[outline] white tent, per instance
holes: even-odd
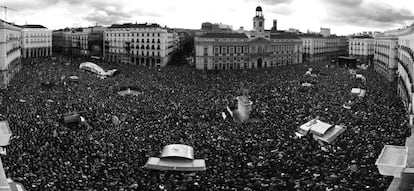
[[[336,138],[346,130],[346,127],[339,125],[332,125],[321,121],[317,119],[314,119],[300,126],[298,130],[300,132],[297,132],[303,136],[310,132],[313,134],[313,138],[316,140],[324,142],[329,144],[333,142]],[[296,133],[295,132],[296,136],[300,136]]]
[[[304,124],[299,127],[299,133],[305,135],[310,131],[313,133],[320,134],[322,134],[333,125],[328,124],[317,119],[314,119]]]
[[[194,149],[190,146],[179,144],[172,144],[164,147],[160,157],[150,157],[144,167],[145,168],[155,170],[161,170],[163,171],[167,170],[178,171],[205,171],[206,169],[205,160],[201,159],[194,159]]]
[[[360,94],[361,93],[361,89],[359,88],[352,88],[351,91],[352,94]]]
[[[344,126],[338,125],[334,125],[336,126],[332,126],[327,129],[326,130],[323,134],[318,135],[314,133],[313,136],[314,139],[317,140],[330,144],[331,143],[341,134],[346,130],[346,127]]]
[[[106,71],[102,68],[96,64],[91,62],[84,62],[80,64],[79,68],[83,70],[89,71],[101,76],[112,76],[117,70],[118,69],[114,69]]]

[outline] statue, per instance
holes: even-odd
[[[237,97],[238,103],[237,111],[238,121],[242,122],[242,123],[247,121],[249,120],[249,116],[252,109],[252,103],[249,98],[249,89],[245,87],[244,83],[242,81],[240,84],[240,92],[242,95]]]

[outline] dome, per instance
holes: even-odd
[[[262,10],[261,6],[257,6],[256,11],[262,11]]]

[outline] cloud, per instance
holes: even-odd
[[[95,2],[93,6],[93,11],[82,18],[86,20],[93,23],[97,23],[103,25],[110,25],[115,23],[130,22],[134,16],[157,17],[162,17],[162,15],[156,12],[149,12],[144,10],[138,9],[128,9],[131,8],[126,6],[128,5],[112,1],[110,2],[101,1],[103,2]]]
[[[259,4],[264,3],[262,4],[269,5],[274,5],[285,4],[289,4],[293,2],[293,0],[261,0]],[[247,0],[245,1],[252,2],[259,2],[256,0]]]
[[[46,8],[53,7],[57,5],[58,4],[63,4],[73,6],[74,6],[82,4],[89,1],[77,0],[33,0],[29,1],[25,0],[5,0],[4,5],[8,7],[16,10],[19,11],[33,10],[35,9],[39,10],[43,10]]]
[[[84,19],[93,23],[97,23],[103,25],[109,25],[123,21],[127,18],[124,17],[119,15],[108,15],[108,13],[104,11],[98,10],[100,11],[95,11],[91,13],[84,17]]]
[[[286,4],[281,4],[279,5],[278,5],[269,9],[269,12],[280,15],[290,15],[294,13],[295,12],[293,8],[290,8],[292,7]]]
[[[285,4],[289,4],[293,2],[293,0],[262,0],[261,2],[265,3],[263,4],[272,5]]]
[[[119,7],[108,6],[104,6],[102,7],[96,8],[90,13],[82,18],[93,23],[97,23],[103,25],[108,25],[128,20],[132,17],[132,14],[128,13],[129,12],[120,11]]]
[[[342,7],[356,7],[360,6],[363,2],[363,0],[341,0],[337,1],[327,0],[323,0],[321,1],[329,5],[339,7],[337,6]]]
[[[327,12],[329,16],[323,20],[332,24],[341,25],[350,25],[362,27],[373,27],[378,28],[391,27],[403,25],[413,20],[414,20],[413,12],[408,9],[399,9],[395,8],[390,5],[383,3],[365,3],[361,0],[353,0],[339,1],[323,0],[325,3]]]

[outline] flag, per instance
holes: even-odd
[[[222,116],[224,120],[227,118],[226,114],[223,112],[222,111]]]
[[[233,117],[235,116],[233,116],[233,112],[229,107],[229,106],[226,107],[228,113]]]

